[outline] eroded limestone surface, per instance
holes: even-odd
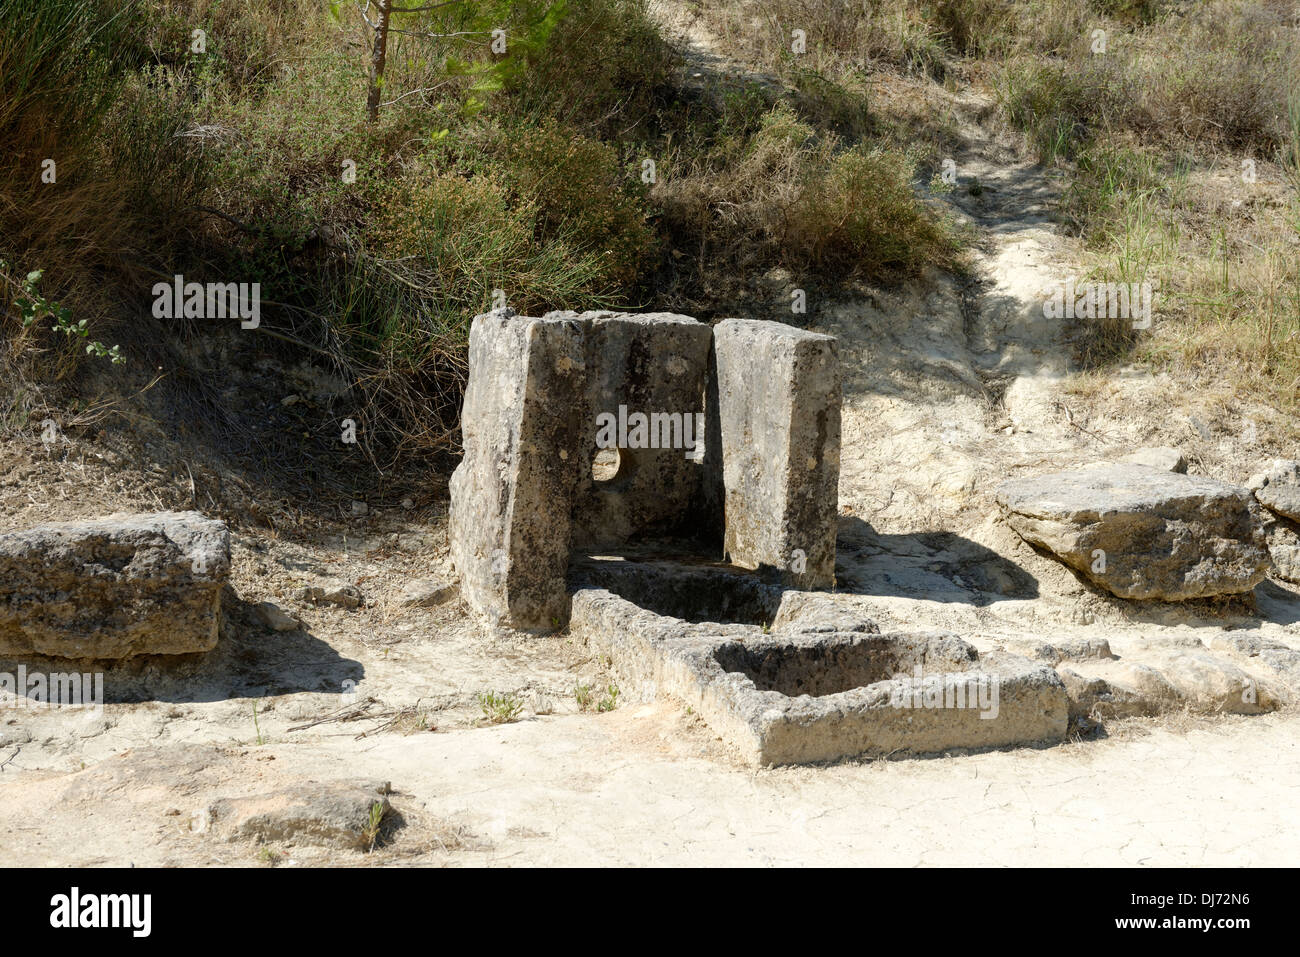
[[[113,659],[148,654],[186,654],[212,650],[218,639],[220,593],[230,574],[230,545],[226,525],[195,512],[162,512],[139,514],[116,514],[90,521],[54,523],[0,535],[0,654]]]

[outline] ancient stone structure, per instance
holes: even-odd
[[[566,576],[574,550],[620,549],[631,544],[692,537],[744,568],[760,570],[796,588],[815,588],[833,585],[839,457],[840,383],[833,338],[770,322],[728,320],[715,328],[674,314],[556,313],[533,319],[502,309],[474,319],[470,340],[470,371],[462,417],[464,458],[451,479],[450,545],[464,596],[475,611],[498,623],[524,630],[553,631],[569,618]]]
[[[573,595],[570,632],[593,653],[609,660],[626,700],[648,701],[665,694],[689,706],[738,754],[757,765],[781,765],[828,761],[846,757],[936,753],[953,748],[981,748],[1060,743],[1067,733],[1070,702],[1062,681],[1050,664],[1003,652],[982,653],[955,635],[936,631],[884,632],[871,620],[843,608],[831,614],[799,599],[830,596],[782,589],[730,570],[661,563],[593,560],[583,570],[584,584]]]

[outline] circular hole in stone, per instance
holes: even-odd
[[[597,482],[608,482],[615,478],[620,470],[621,459],[618,448],[606,448],[598,450],[593,460],[592,473],[593,480]]]

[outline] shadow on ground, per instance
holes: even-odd
[[[149,701],[185,704],[303,693],[344,695],[354,691],[366,673],[361,662],[341,656],[327,643],[304,629],[274,633],[259,623],[250,605],[229,591],[223,596],[221,635],[215,650],[204,654],[176,656],[142,656],[121,661],[88,661],[34,656],[0,662],[0,671],[16,674],[20,664],[27,675],[102,674],[105,704],[139,703]]]
[[[979,608],[999,601],[1032,599],[1040,596],[1037,579],[1018,565],[981,544],[950,532],[926,532],[910,534],[884,534],[858,517],[841,518],[838,537],[837,590],[857,595],[898,597],[974,605]]]

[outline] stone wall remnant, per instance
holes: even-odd
[[[585,348],[583,324],[563,318],[528,318],[501,309],[475,318],[470,332],[470,373],[461,416],[464,454],[450,481],[450,548],[469,607],[492,621],[526,630],[552,630],[568,617],[565,578],[569,558],[573,496],[577,486],[579,450],[575,441],[585,402]]]

